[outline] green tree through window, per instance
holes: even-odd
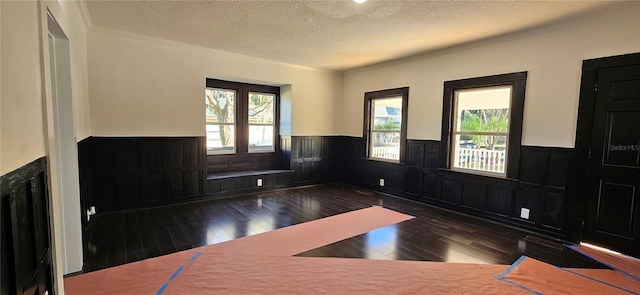
[[[235,144],[234,145],[235,110],[235,100],[236,92],[231,90],[219,89],[206,89],[206,104],[207,124],[212,125],[213,128],[217,127],[218,133],[218,137],[220,142],[218,148],[222,151],[233,151]]]
[[[483,132],[504,133],[508,132],[509,124],[509,110],[505,108],[501,109],[463,110],[461,116],[461,124],[460,129],[464,132]],[[497,144],[501,144],[504,145],[504,136],[500,136],[490,135],[486,136],[478,135],[465,135],[471,139],[475,146],[480,147],[485,147],[490,150],[494,150]]]

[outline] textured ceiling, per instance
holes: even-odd
[[[87,0],[86,5],[93,25],[181,42],[240,54],[280,61],[309,67],[340,71],[408,56],[543,25],[605,9],[616,3],[597,1],[370,1],[358,5],[350,0],[318,1],[99,1]]]

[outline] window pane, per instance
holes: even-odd
[[[370,136],[371,140],[370,157],[374,158],[378,158],[394,160],[399,160],[400,142],[400,132],[379,132],[373,131]]]
[[[454,137],[452,161],[452,167],[458,168],[504,174],[505,172],[505,166],[507,157],[506,153],[507,149],[507,135],[469,135],[459,134]]]
[[[271,94],[255,93],[249,92],[249,106],[248,110],[249,116],[249,124],[273,124],[275,115],[274,108],[275,95]]]
[[[400,131],[402,124],[402,97],[390,98],[376,99],[372,100],[371,112],[372,124],[372,130],[380,131],[381,130],[387,130]]]
[[[495,87],[456,91],[456,131],[485,132],[508,132],[509,124],[509,108],[511,92],[511,85],[504,87]]]
[[[220,154],[235,153],[235,100],[236,92],[232,90],[212,88],[207,88],[205,92],[206,114],[206,124],[207,154]]]
[[[274,146],[273,142],[274,138],[274,126],[261,126],[249,125],[249,151],[274,151]]]
[[[207,154],[220,154],[235,153],[235,125],[229,125],[215,124],[207,123],[206,128],[206,138]]]
[[[235,119],[235,100],[236,92],[232,90],[221,89],[207,88],[205,97],[206,109],[206,119],[207,123],[234,123]]]

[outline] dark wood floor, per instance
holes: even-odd
[[[555,240],[484,220],[372,192],[345,184],[335,183],[268,192],[219,200],[201,201],[162,207],[97,215],[93,224],[85,253],[84,271],[88,272],[205,245],[213,244],[237,238],[375,205],[381,205],[400,212],[415,216],[412,220],[389,226],[355,237],[299,254],[299,256],[333,257],[474,263],[511,264],[523,254],[562,267],[580,267],[603,268],[600,264],[574,252]]]

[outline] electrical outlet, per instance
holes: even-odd
[[[260,187],[263,185],[263,180],[259,178],[258,180],[257,178],[257,186]]]
[[[530,209],[526,208],[521,208],[521,212],[520,217],[524,219],[529,219],[530,213]]]
[[[379,181],[379,185],[382,187],[386,186],[385,185],[385,181],[382,177]]]
[[[522,240],[519,240],[518,243],[518,250],[520,253],[524,253],[526,250],[526,241]]]

